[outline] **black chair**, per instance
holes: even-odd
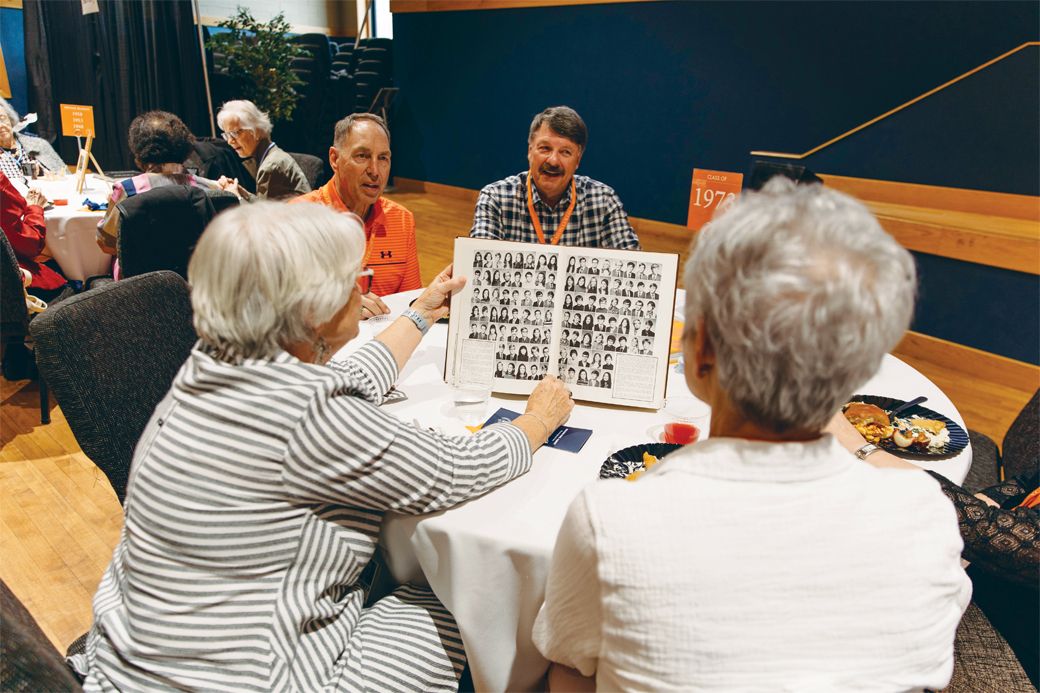
[[[26,359],[27,375],[35,380],[30,354],[24,352],[26,339],[30,336],[29,325],[38,314],[31,314],[26,305],[20,268],[15,252],[5,234],[0,234],[1,239],[0,244],[0,287],[0,338],[4,352],[9,349],[21,352],[17,357],[14,353],[6,354],[12,363],[18,358]],[[50,424],[49,398],[46,383],[40,378],[39,383],[39,396],[40,418],[42,424]],[[67,290],[51,301],[49,305],[55,305],[74,293],[69,287]],[[4,375],[21,376],[6,371]]]
[[[4,581],[0,580],[0,665],[0,690],[7,692],[28,693],[66,691],[82,691],[81,687],[71,670],[40,628],[36,621]]]
[[[300,167],[304,174],[312,190],[315,189],[325,182],[320,180],[324,172],[324,162],[321,158],[308,154],[302,153],[288,152]]]
[[[1003,468],[1004,478],[1011,478],[1030,471],[1036,464],[1036,460],[1040,457],[1040,390],[1038,389],[1013,422],[1003,439],[1002,454],[993,440],[985,435],[969,429],[968,433],[972,450],[972,464],[963,486],[974,493],[997,483],[1001,480],[1001,469]]]
[[[121,504],[125,497],[128,475],[134,448],[157,404],[161,401],[196,340],[187,283],[173,271],[159,271],[108,284],[70,299],[43,313],[31,324],[41,376],[47,381],[84,453],[106,474]]]
[[[319,73],[327,74],[332,56],[329,39],[325,34],[317,33],[311,33],[309,34],[301,34],[290,38],[290,42],[295,44],[305,49],[308,53],[317,63],[314,69]]]
[[[222,191],[208,191],[192,185],[170,185],[149,190],[121,201],[116,207],[122,218],[117,245],[121,273],[124,278],[168,268],[186,278],[188,262],[200,235],[211,220],[219,212],[239,204],[236,195]]]
[[[358,47],[371,48],[377,48],[384,49],[388,51],[392,50],[393,43],[393,39],[381,37],[363,38],[357,43]]]

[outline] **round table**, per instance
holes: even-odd
[[[426,581],[455,617],[460,628],[477,690],[531,690],[538,686],[548,664],[531,642],[532,625],[542,602],[552,552],[568,506],[584,486],[595,481],[601,464],[614,450],[651,440],[647,430],[668,421],[665,413],[578,402],[567,424],[595,431],[579,454],[544,447],[537,451],[530,472],[481,497],[445,511],[422,516],[386,515],[382,527],[381,543],[393,575],[399,581]],[[453,435],[470,435],[453,413],[449,387],[443,380],[447,326],[435,324],[401,372],[397,385],[409,399],[384,406],[394,416]],[[910,366],[887,354],[878,373],[856,391],[905,399],[927,395],[926,405],[964,426],[960,413],[938,387]],[[960,484],[971,465],[970,446],[955,457],[921,464]],[[390,318],[362,321],[359,336],[337,355],[340,359],[386,327]],[[486,413],[489,417],[499,406],[523,412],[526,397],[493,394]],[[395,318],[420,291],[414,291],[383,298]],[[689,395],[682,376],[669,368],[668,396]],[[681,315],[684,291],[677,295],[676,315]]]
[[[86,175],[83,192],[75,193],[76,176],[70,174],[60,179],[50,180],[42,178],[28,181],[28,187],[22,182],[15,182],[23,196],[29,187],[39,188],[48,200],[63,199],[69,200],[67,205],[57,205],[45,210],[46,232],[46,252],[57,261],[65,277],[71,280],[82,281],[91,276],[110,274],[113,257],[101,251],[96,242],[96,228],[105,211],[92,211],[82,205],[83,200],[88,198],[99,204],[107,201],[112,186],[91,174]]]

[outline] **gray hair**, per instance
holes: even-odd
[[[228,121],[234,119],[238,121],[241,128],[254,130],[260,137],[270,138],[273,127],[268,115],[257,107],[251,100],[232,100],[223,104],[217,116],[217,124],[223,131]]]
[[[7,115],[10,120],[12,127],[20,121],[20,116],[10,103],[5,98],[0,98],[0,110]]]
[[[338,213],[322,205],[310,203],[288,204],[262,201],[229,210],[217,216],[201,236],[189,264],[188,272],[196,331],[204,342],[234,356],[246,358],[269,358],[289,345],[314,341],[316,328],[331,319],[351,298],[365,246],[362,223],[355,215]]]
[[[893,348],[911,323],[917,277],[912,256],[887,234],[864,206],[848,196],[819,186],[795,186],[791,181],[777,177],[758,193],[746,193],[695,236],[685,271],[687,340],[701,318],[716,358],[716,375],[720,386],[737,410],[749,420],[778,432],[796,429],[820,431],[843,402],[876,372],[885,353]]]
[[[356,124],[362,121],[366,121],[373,122],[383,130],[389,145],[390,141],[390,133],[387,125],[383,118],[376,114],[370,113],[354,113],[345,117],[336,123],[334,131],[334,135],[333,146],[339,149],[343,147]]]
[[[541,127],[543,123],[548,125],[550,130],[556,134],[571,140],[583,150],[587,147],[588,131],[584,122],[575,110],[567,106],[557,106],[548,108],[535,116],[530,125],[528,143],[532,141],[536,133]]]

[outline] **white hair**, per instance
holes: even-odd
[[[6,114],[11,122],[12,127],[16,125],[20,120],[20,116],[10,103],[5,98],[0,98],[0,111]]]
[[[891,237],[864,206],[848,196],[819,186],[796,186],[788,179],[773,179],[760,193],[746,193],[705,227],[694,240],[685,270],[687,340],[701,318],[716,358],[716,375],[720,386],[735,407],[749,420],[778,432],[794,429],[820,430],[850,395],[876,372],[885,353],[893,348],[911,323],[917,277],[912,256]]]
[[[217,123],[222,130],[226,130],[226,125],[228,121],[233,119],[238,121],[241,128],[254,130],[261,137],[270,138],[273,127],[268,115],[257,107],[251,100],[232,100],[223,104],[217,116]]]
[[[204,342],[230,355],[246,358],[269,358],[288,345],[315,341],[315,328],[329,321],[351,298],[365,246],[363,228],[357,216],[335,212],[325,206],[311,203],[292,204],[263,201],[241,206],[217,215],[202,235],[190,260],[188,272],[196,331]]]

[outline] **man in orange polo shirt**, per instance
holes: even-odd
[[[390,312],[379,296],[420,288],[421,282],[416,243],[414,216],[405,207],[381,196],[387,183],[391,159],[389,132],[383,119],[377,115],[366,113],[350,114],[336,124],[333,145],[329,151],[329,160],[335,175],[328,183],[318,189],[292,200],[316,202],[344,212],[353,212],[363,220],[366,237],[365,265],[374,270],[371,292],[362,297],[362,316],[366,318]]]

